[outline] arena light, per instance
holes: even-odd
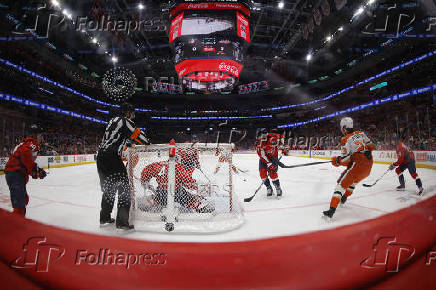
[[[60,3],[56,0],[52,0],[51,2],[53,6],[58,7],[60,7]]]
[[[117,63],[118,62],[118,58],[116,56],[112,56],[111,60],[113,63]]]
[[[260,119],[271,118],[274,116],[270,115],[262,115],[258,116],[222,116],[202,117],[184,117],[174,116],[166,117],[156,116],[152,116],[151,119],[156,120],[233,120],[254,119]]]
[[[306,61],[310,61],[312,58],[312,54],[308,53],[306,56]]]
[[[91,42],[95,44],[96,43],[98,42],[97,38],[93,37],[95,38],[92,38]]]
[[[12,95],[0,93],[0,100],[8,101],[20,104],[26,106],[37,108],[41,110],[47,111],[60,114],[66,115],[71,117],[78,118],[101,124],[107,124],[108,122],[106,121],[84,115],[78,113],[53,106],[40,103],[31,100],[27,100],[23,98],[17,97]]]
[[[330,37],[329,35],[326,39],[327,42],[331,41],[332,39],[331,35]]]
[[[343,26],[342,26],[338,28],[338,31],[343,31]]]
[[[72,19],[72,15],[67,9],[63,9],[62,13],[69,19]]]
[[[363,13],[364,12],[364,8],[363,7],[359,7],[359,8],[355,13],[353,16],[353,18]]]
[[[279,9],[283,9],[284,7],[284,2],[282,1],[278,3],[278,7]]]
[[[375,1],[376,0],[369,0],[368,3],[368,5],[372,5]]]
[[[138,9],[141,10],[142,10],[146,7],[141,3],[138,4]]]

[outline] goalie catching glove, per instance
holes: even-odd
[[[33,179],[44,179],[47,175],[46,171],[44,169],[40,168],[37,166],[36,165],[32,171],[31,175]]]

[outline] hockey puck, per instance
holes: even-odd
[[[172,223],[166,223],[165,226],[165,230],[169,232],[173,231],[174,229],[174,224]]]

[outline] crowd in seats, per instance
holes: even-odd
[[[8,111],[9,116],[3,112],[0,117],[0,126],[3,126],[0,133],[0,155],[7,155],[25,134],[25,129],[33,122],[41,123],[45,130],[41,152],[45,154],[70,154],[95,153],[104,130],[104,125],[93,123],[79,119],[40,110],[31,107],[9,102],[1,102],[0,109]],[[431,57],[425,61],[409,66],[386,77],[350,91],[329,101],[282,111],[275,111],[272,119],[230,121],[228,127],[237,127],[241,130],[248,129],[249,133],[238,145],[241,150],[254,149],[256,132],[254,128],[267,127],[307,120],[397,93],[431,84],[433,80],[432,70],[436,65],[436,57]],[[435,102],[430,94],[413,97],[373,107],[350,114],[356,120],[356,127],[367,132],[379,150],[393,150],[400,130],[405,132],[408,144],[415,150],[436,150],[435,142],[436,134],[436,117]],[[107,121],[111,116],[95,110],[98,109],[115,113],[109,108],[92,103],[78,96],[37,79],[4,64],[0,64],[0,92],[50,105]],[[56,62],[41,61],[37,53],[25,48],[16,50],[0,49],[0,56],[61,83],[98,99],[102,92],[101,87],[94,85],[83,85],[73,77],[73,70],[66,67],[65,73],[60,73]],[[173,130],[174,121],[165,122],[149,120],[147,113],[137,113],[137,125],[146,127],[154,143],[166,143],[171,137],[182,142],[191,140],[194,133],[200,142],[216,142],[219,124],[223,120],[213,121],[213,132],[207,132],[211,122],[201,121],[205,129],[196,129],[189,133],[179,128]],[[317,144],[313,149],[337,149],[340,132],[338,127],[339,119],[335,118],[309,125],[290,129],[286,136],[326,137],[324,143]],[[167,98],[162,98],[159,104],[155,98],[146,104],[164,110],[163,115],[168,115],[172,111],[184,111],[183,115],[189,116],[191,111],[208,110],[239,110],[244,107],[239,106],[241,100],[232,102],[218,101],[188,103],[183,99],[167,108]],[[291,99],[287,90],[282,90],[284,97],[275,99],[265,98],[269,103],[269,108],[275,105],[286,105],[310,100],[301,87],[297,91],[302,92],[300,98]],[[381,64],[354,77],[354,81],[359,81],[399,63],[394,62]],[[252,108],[252,113],[243,113],[247,116],[273,113],[260,111],[260,103],[253,101],[246,101],[247,108]],[[387,87],[369,92],[369,87],[380,81],[388,81]],[[208,113],[204,112],[197,116],[233,115],[241,114],[234,112]],[[412,51],[403,57],[408,60],[427,51],[427,47],[421,51]],[[318,96],[320,97],[350,85],[349,83],[343,83]],[[309,145],[290,143],[291,149],[308,149]],[[53,92],[53,95],[40,90],[39,87]],[[281,117],[275,113],[285,113],[286,117]],[[186,127],[195,127],[186,122]]]
[[[35,123],[42,127],[43,131],[43,141],[40,145],[40,155],[82,154],[94,154],[97,150],[100,141],[102,136],[103,126],[92,125],[69,118],[53,118],[53,116],[45,115],[45,117],[41,114],[35,118],[21,113],[8,110],[2,107],[0,118],[0,157],[6,157],[10,155],[15,147],[28,135],[29,127]]]

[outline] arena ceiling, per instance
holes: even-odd
[[[359,13],[359,8],[371,2],[393,3],[395,1],[382,1],[310,0],[258,0],[247,3],[251,6],[250,30],[251,42],[246,54],[244,69],[240,76],[240,83],[246,83],[267,80],[278,86],[309,81],[332,72],[380,45],[380,38],[370,37],[362,32],[374,21],[376,15],[369,9]],[[101,75],[113,66],[113,58],[116,57],[117,63],[131,69],[141,82],[146,77],[160,78],[158,77],[178,78],[174,69],[173,53],[168,42],[170,1],[108,0],[49,0],[45,1],[9,0],[12,11],[26,26],[31,26],[35,21],[35,15],[48,14],[59,14],[62,19],[58,24],[51,24],[48,38],[51,43],[94,72]],[[145,28],[133,32],[93,31],[88,26],[81,30],[79,17],[96,18],[109,14],[112,19],[130,20],[145,20]],[[357,72],[383,61],[394,58],[401,53],[404,48],[411,45],[419,45],[419,40],[406,40],[386,52],[382,51],[365,64],[352,69]],[[310,85],[315,90],[321,91],[341,81],[345,78],[341,76],[335,79]],[[2,24],[3,35],[10,33],[11,25]],[[340,10],[335,7],[336,2],[346,3]],[[313,24],[313,19],[321,18],[321,25]],[[401,14],[402,10],[397,8],[395,15]],[[45,34],[41,24],[39,34]],[[329,12],[325,14],[327,2]],[[312,32],[304,33],[309,28]]]

